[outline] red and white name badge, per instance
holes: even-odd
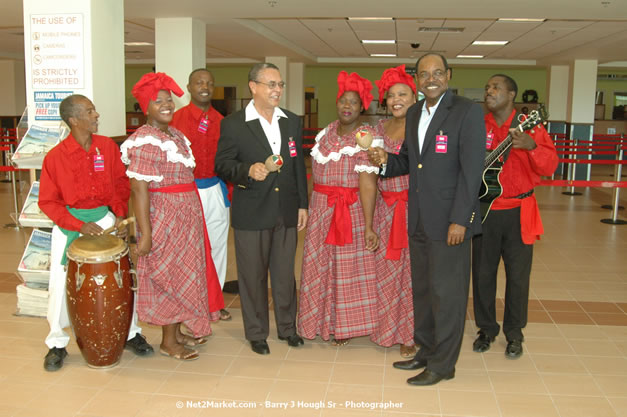
[[[288,145],[290,157],[296,157],[297,155],[296,143],[295,142],[291,136],[290,139],[288,143]]]
[[[97,154],[99,155],[94,155],[93,160],[94,158],[94,171],[97,172],[101,172],[105,170],[104,165],[104,155]]]
[[[436,135],[435,148],[435,152],[438,153],[447,153],[447,149],[448,137],[449,136],[440,134],[441,135]]]
[[[487,133],[486,142],[486,149],[491,149],[494,137],[494,135],[492,132],[488,132],[490,133]]]

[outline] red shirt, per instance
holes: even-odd
[[[78,143],[71,134],[49,152],[44,159],[40,181],[39,207],[57,226],[68,230],[79,231],[84,223],[70,214],[66,206],[81,209],[89,209],[107,205],[117,217],[125,217],[127,213],[128,201],[130,194],[130,184],[125,172],[126,168],[122,162],[119,148],[113,140],[107,137],[98,135],[92,135],[92,145],[87,153]],[[102,170],[96,170],[94,159],[98,154],[104,156],[104,166]]]
[[[543,125],[539,125],[525,132],[534,139],[537,147],[531,151],[519,149],[510,148],[509,155],[504,165],[499,178],[503,191],[502,196],[495,200],[495,204],[502,198],[511,198],[530,191],[539,184],[542,176],[551,176],[557,168],[558,158],[555,147]],[[498,126],[492,114],[488,113],[484,116],[486,132],[494,134],[491,149],[495,149],[508,135],[510,126],[515,114],[515,109],[508,119],[502,126]]]
[[[194,104],[190,104],[182,108],[175,112],[171,125],[178,129],[188,138],[191,143],[191,148],[196,164],[194,171],[194,178],[209,178],[215,176],[214,166],[215,156],[220,135],[220,122],[224,117],[211,106],[206,113]],[[203,119],[207,122],[206,131],[203,132],[204,128],[199,128]]]

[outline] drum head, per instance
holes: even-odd
[[[83,235],[72,242],[68,249],[67,254],[68,258],[74,261],[91,263],[108,262],[124,255],[128,252],[128,247],[125,241],[115,236],[107,234],[99,236]]]

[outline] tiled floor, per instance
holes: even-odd
[[[125,351],[120,366],[107,370],[93,370],[86,367],[75,343],[71,341],[66,365],[59,372],[49,373],[41,368],[46,349],[43,341],[48,329],[45,319],[14,316],[16,301],[14,272],[30,230],[0,229],[0,416],[142,416],[378,416],[591,417],[627,417],[627,226],[612,226],[598,222],[611,214],[598,206],[610,203],[611,191],[592,189],[577,197],[563,196],[560,188],[538,188],[537,193],[547,233],[535,247],[525,354],[518,360],[509,360],[504,357],[505,340],[499,336],[490,351],[481,355],[471,351],[475,328],[470,315],[455,379],[427,388],[409,387],[404,381],[415,374],[392,369],[391,363],[399,359],[398,348],[381,349],[364,338],[352,341],[349,345],[338,349],[317,339],[296,350],[277,340],[274,329],[269,342],[272,354],[264,357],[252,353],[244,339],[238,297],[226,296],[234,320],[215,324],[210,342],[201,349],[201,359],[186,364],[158,355],[143,359]],[[0,224],[8,223],[12,199],[7,183],[0,183]],[[144,331],[152,345],[159,345],[160,329],[144,324]],[[233,251],[230,247],[229,281],[235,278]],[[375,403],[388,404],[387,410],[365,408]],[[610,178],[602,172],[596,172],[595,178]],[[499,291],[502,296],[503,276],[499,277]],[[287,409],[273,408],[285,403]],[[627,206],[625,193],[621,203]]]

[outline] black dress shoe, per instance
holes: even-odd
[[[489,350],[492,342],[495,340],[495,337],[492,337],[486,334],[484,331],[480,330],[476,339],[473,343],[473,352],[485,352]]]
[[[262,355],[269,354],[270,350],[266,340],[259,340],[255,341],[250,341],[251,347],[254,352]]]
[[[287,337],[278,336],[279,341],[280,340],[287,341],[288,345],[294,347],[296,347],[304,345],[304,341],[298,334],[294,334]]]
[[[454,370],[448,374],[442,375],[432,371],[426,368],[423,372],[413,377],[408,379],[407,382],[412,385],[423,386],[433,385],[443,380],[448,380],[454,378],[455,374]]]
[[[403,361],[397,361],[393,363],[393,367],[398,369],[405,370],[416,370],[425,367],[428,363],[424,360],[418,360],[414,358],[414,359],[407,360]]]
[[[148,343],[143,335],[137,333],[134,337],[126,342],[125,348],[132,350],[136,355],[141,356],[147,356],[153,354],[154,350],[152,346]]]
[[[44,366],[45,370],[50,372],[59,370],[63,365],[63,360],[68,354],[65,348],[57,348],[55,347],[50,349],[46,356],[45,355]]]
[[[519,358],[522,354],[523,353],[522,340],[511,340],[513,341],[508,341],[508,343],[505,352],[506,357],[511,359],[515,359]]]

